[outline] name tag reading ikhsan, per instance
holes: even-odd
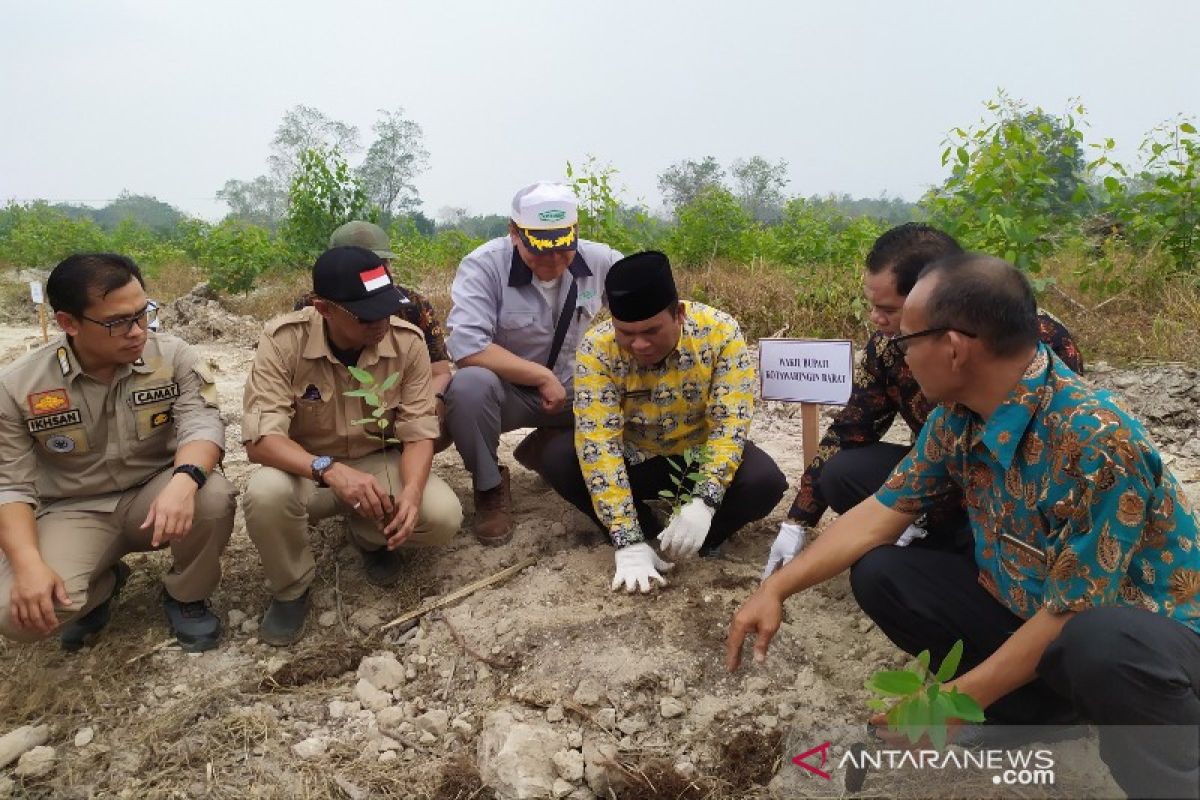
[[[179,397],[179,387],[177,383],[173,383],[162,386],[132,391],[132,405],[139,406],[152,404]]]
[[[76,408],[65,412],[38,417],[27,420],[27,427],[31,435],[49,430],[81,424],[81,412]]]
[[[847,340],[759,339],[759,371],[763,400],[833,405],[845,405],[849,400],[853,384],[853,344]]]

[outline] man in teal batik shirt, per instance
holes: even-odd
[[[728,666],[736,668],[745,635],[757,633],[756,656],[761,658],[779,625],[782,599],[851,567],[851,583],[858,603],[892,641],[912,655],[928,648],[938,664],[958,638],[965,642],[960,675],[948,684],[978,700],[990,723],[1044,724],[1080,720],[1100,725],[1101,755],[1124,790],[1132,796],[1197,796],[1200,773],[1200,537],[1190,504],[1142,427],[1104,392],[1091,389],[1037,340],[1036,304],[1028,281],[1019,271],[999,259],[964,253],[928,265],[904,304],[899,335],[893,341],[929,400],[944,404],[932,413],[912,451],[876,493],[839,519],[814,545],[765,582],[735,616],[727,645]],[[904,526],[955,488],[962,490],[975,537],[975,556],[891,546]],[[1169,736],[1150,735],[1127,726],[1171,725]]]

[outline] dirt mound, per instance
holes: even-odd
[[[193,344],[219,342],[251,347],[255,345],[262,332],[262,322],[252,317],[237,315],[221,305],[217,292],[204,283],[200,283],[187,293],[166,304],[159,312],[164,331],[178,336]]]

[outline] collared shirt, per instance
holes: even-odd
[[[788,517],[814,527],[829,506],[820,489],[819,480],[825,463],[840,451],[873,444],[879,441],[892,425],[897,412],[915,435],[921,430],[933,407],[921,392],[906,363],[888,344],[889,338],[876,330],[867,341],[859,367],[855,372],[851,396],[846,406],[841,409],[822,438],[817,453],[802,475],[800,487],[788,513]],[[1039,312],[1039,332],[1041,340],[1051,347],[1069,368],[1078,373],[1083,369],[1082,357],[1068,330],[1048,312]],[[961,507],[961,497],[950,497],[945,505],[931,511],[931,523],[936,524],[940,513]]]
[[[345,397],[344,392],[360,388],[346,367],[331,353],[322,317],[312,307],[286,314],[267,323],[245,386],[242,442],[254,442],[266,435],[286,435],[311,452],[336,458],[358,458],[385,448],[375,425],[352,425],[353,420],[369,417],[372,409],[357,397]],[[387,436],[406,442],[435,438],[439,431],[431,380],[430,362],[420,329],[394,316],[390,318],[390,329],[380,343],[362,350],[357,366],[372,374],[379,386],[392,374],[399,374],[397,382],[381,398],[391,411]]]
[[[987,421],[961,405],[939,407],[932,413],[916,444],[875,496],[881,503],[904,513],[920,513],[958,486],[963,492],[976,541],[975,550],[982,585],[1013,613],[1027,620],[1043,607],[1058,613],[1098,606],[1138,606],[1174,619],[1200,632],[1200,534],[1192,509],[1172,473],[1163,464],[1142,424],[1120,408],[1107,392],[1090,388],[1042,344],[1020,382]]]
[[[215,384],[194,349],[177,337],[150,333],[141,358],[136,363],[118,367],[110,383],[101,382],[84,373],[65,335],[27,354],[0,373],[0,499],[0,503],[25,502],[42,512],[71,510],[112,512],[125,490],[142,485],[173,464],[177,448],[192,441],[211,441],[224,451],[225,429],[219,411]]]
[[[635,465],[657,456],[677,456],[692,448],[708,445],[710,456],[692,493],[717,508],[740,464],[753,413],[755,369],[737,322],[729,314],[695,302],[687,302],[679,345],[658,366],[644,367],[617,345],[611,319],[587,332],[577,354],[574,404],[576,449],[597,515],[619,547],[644,540],[630,494],[626,464]]]
[[[545,365],[549,357],[560,307],[552,308],[543,294],[532,283],[532,271],[520,258],[508,237],[499,237],[482,245],[463,259],[457,270],[451,291],[453,306],[447,318],[449,355],[455,361],[480,352],[493,343],[524,359]],[[573,376],[575,351],[584,333],[605,303],[603,288],[608,269],[622,254],[603,244],[580,239],[576,257],[565,274],[560,300],[570,291],[566,282],[573,279],[577,286],[575,306],[558,356],[552,370],[569,392]]]

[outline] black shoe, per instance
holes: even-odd
[[[60,634],[60,642],[62,649],[68,652],[74,652],[91,643],[107,625],[111,618],[112,605],[130,576],[132,570],[119,560],[113,567],[115,581],[113,590],[109,597],[86,614],[72,620],[64,625]]]
[[[373,551],[362,551],[363,563],[367,581],[373,585],[383,587],[389,587],[395,585],[399,580],[403,572],[404,560],[399,550],[388,550],[385,546]]]
[[[273,599],[264,615],[258,630],[258,638],[265,643],[276,646],[288,646],[299,640],[303,634],[310,603],[310,593],[306,590],[304,594],[293,600]]]
[[[185,652],[202,652],[213,649],[217,646],[221,631],[221,623],[218,617],[212,613],[206,600],[187,602],[178,601],[164,591],[163,596],[163,604],[169,626]]]

